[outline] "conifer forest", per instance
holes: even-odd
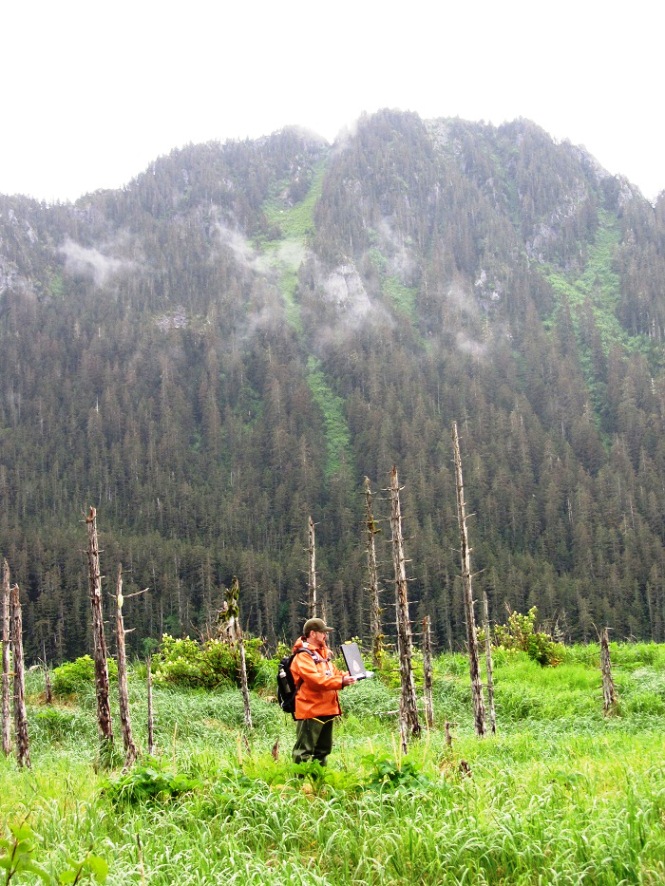
[[[399,470],[412,621],[429,616],[435,650],[455,652],[465,641],[451,426],[459,429],[477,595],[487,594],[492,621],[537,607],[540,619],[564,642],[586,643],[605,625],[616,640],[665,641],[665,193],[653,206],[624,178],[608,175],[584,149],[554,140],[534,123],[521,119],[498,127],[455,119],[423,120],[415,114],[385,111],[359,119],[356,129],[333,145],[294,127],[256,141],[191,145],[158,159],[124,189],[91,193],[72,204],[45,204],[20,196],[0,196],[0,550],[22,592],[26,658],[62,662],[90,649],[85,515],[96,508],[102,565],[110,590],[119,562],[123,566],[129,653],[144,654],[162,635],[203,637],[212,632],[225,589],[238,577],[242,628],[272,644],[294,638],[306,613],[308,520],[315,524],[319,600],[339,639],[367,636],[369,620],[364,485],[368,477],[374,499],[378,564],[387,634],[392,631],[394,594],[386,488],[393,465]]]

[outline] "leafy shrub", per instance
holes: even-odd
[[[404,759],[398,762],[389,756],[380,754],[365,757],[364,762],[370,766],[372,770],[367,782],[367,787],[380,789],[389,788],[395,788],[403,790],[409,790],[421,788],[428,788],[432,782],[422,773],[414,762]]]
[[[535,625],[537,617],[537,607],[532,607],[526,615],[511,611],[507,625],[497,625],[494,629],[494,644],[500,648],[508,650],[513,649],[526,652],[530,658],[537,662],[542,666],[556,666],[564,660],[564,645],[555,641],[548,633],[535,631]]]
[[[197,789],[201,785],[198,781],[183,774],[170,771],[165,765],[154,759],[149,759],[145,764],[136,766],[123,774],[116,780],[108,782],[103,791],[104,795],[117,805],[132,805],[149,802],[165,803],[183,794]]]
[[[55,695],[61,697],[71,697],[95,684],[95,665],[93,660],[88,654],[71,662],[66,662],[55,668],[53,673],[52,688]],[[114,659],[109,658],[107,662],[110,680],[117,678],[117,665]]]
[[[185,687],[213,689],[226,685],[240,685],[240,653],[238,647],[217,639],[211,639],[201,643],[188,637],[177,639],[165,633],[162,638],[159,651],[153,658],[153,672],[156,682],[162,682]],[[260,651],[261,639],[251,637],[244,642],[248,682],[250,687],[255,686],[259,677],[265,680],[265,668]]]

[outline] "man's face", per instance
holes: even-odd
[[[326,645],[327,636],[326,632],[320,631],[311,631],[309,637],[309,642],[316,647],[321,648]]]

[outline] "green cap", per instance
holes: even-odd
[[[334,630],[334,628],[327,626],[321,618],[311,618],[306,621],[303,628],[303,636],[307,637],[311,631],[326,632],[330,632]]]

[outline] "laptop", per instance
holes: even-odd
[[[373,676],[373,672],[367,670],[364,664],[358,645],[354,642],[343,643],[340,648],[350,675],[359,680],[368,678]]]

